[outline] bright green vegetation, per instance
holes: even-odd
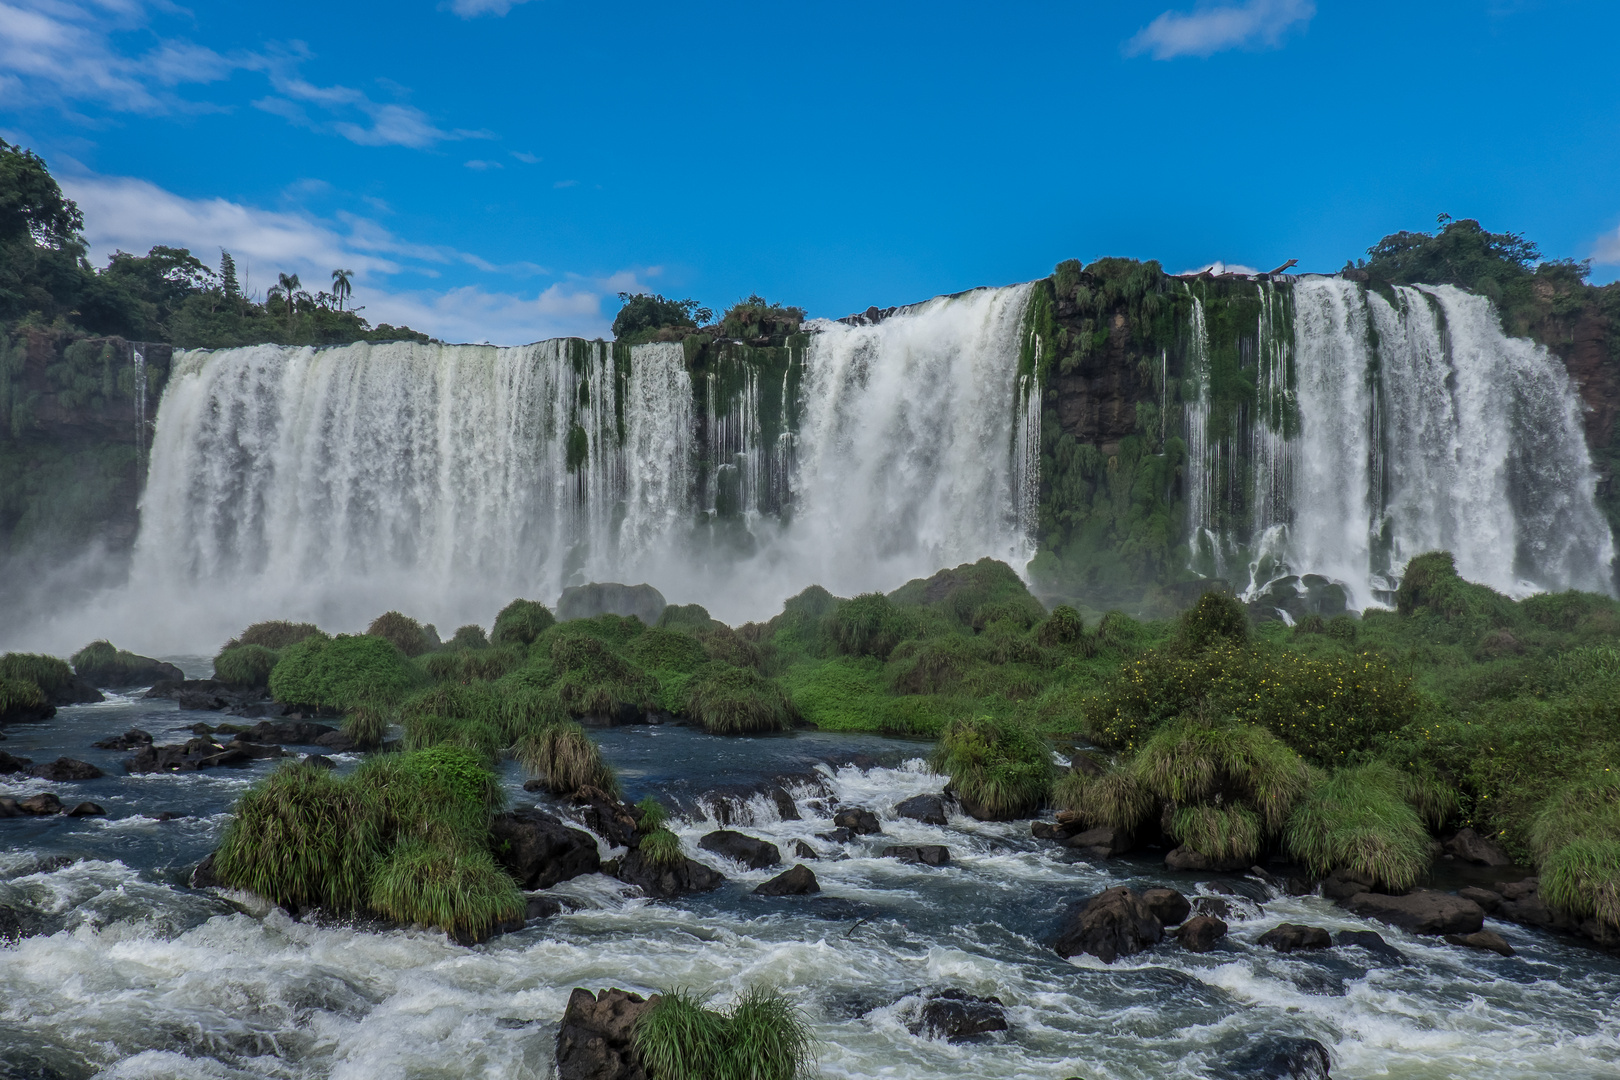
[[[943,733],[930,764],[933,769],[950,777],[950,785],[969,812],[982,819],[1003,820],[1032,815],[1046,803],[1051,792],[1054,770],[1049,745],[1026,724],[1010,719],[982,716],[953,722]]]
[[[0,674],[0,723],[9,717],[41,709],[46,703],[45,695],[32,679],[8,677]]]
[[[526,646],[532,644],[537,637],[556,622],[552,612],[539,602],[519,599],[511,602],[498,613],[489,641],[494,645],[514,644]]]
[[[323,634],[310,637],[284,648],[270,676],[270,689],[276,700],[294,704],[342,710],[368,702],[397,701],[420,682],[420,676],[394,644],[382,638],[365,635],[339,635],[331,638]]]
[[[748,667],[734,667],[719,661],[700,669],[688,683],[686,714],[710,733],[726,735],[787,730],[797,716],[791,700],[779,684]]]
[[[39,654],[7,653],[0,657],[0,679],[13,680],[32,683],[41,691],[47,701],[56,699],[73,685],[75,676],[68,663],[58,658]]]
[[[655,867],[672,867],[682,862],[684,856],[679,839],[674,833],[665,827],[660,826],[646,830],[640,840],[639,849],[642,857],[648,865]]]
[[[807,1075],[812,1047],[808,1025],[779,992],[757,988],[744,993],[729,1013],[708,1009],[699,998],[679,989],[661,995],[657,1003],[636,1023],[634,1043],[651,1080],[790,1080]]]
[[[407,657],[416,657],[439,644],[437,634],[431,625],[426,626],[396,611],[390,611],[376,618],[365,631],[367,635],[382,638],[392,643]]]
[[[271,675],[280,657],[276,650],[260,645],[249,644],[226,648],[216,655],[213,662],[214,678],[233,687],[268,687]]]
[[[1337,770],[1312,784],[1309,795],[1288,821],[1288,849],[1307,869],[1324,874],[1336,868],[1347,868],[1397,890],[1412,886],[1429,864],[1429,829],[1420,813],[1421,799],[1412,777],[1383,762],[1371,762],[1362,766]]]
[[[639,294],[619,293],[622,306],[611,327],[614,340],[626,344],[637,344],[651,341],[672,339],[668,331],[695,330],[701,322],[709,322],[714,313],[691,299],[675,300],[656,294]],[[667,332],[660,337],[660,331]]]
[[[497,867],[487,845],[489,816],[501,806],[501,788],[478,757],[458,747],[440,746],[417,751],[371,757],[349,778],[301,763],[285,765],[241,798],[217,854],[216,869],[223,884],[249,890],[288,908],[318,907],[336,914],[372,912],[402,922],[434,926],[459,935],[478,938],[498,924],[522,917],[523,898],[514,881]]]

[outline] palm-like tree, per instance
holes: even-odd
[[[267,299],[279,296],[286,302],[288,323],[290,332],[292,326],[295,309],[295,297],[302,286],[298,274],[279,273],[278,278],[278,283],[268,290]]]
[[[355,272],[350,269],[336,269],[332,271],[333,293],[338,302],[340,311],[344,309],[344,303],[352,294],[351,278]]]

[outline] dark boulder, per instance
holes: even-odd
[[[922,794],[908,798],[897,805],[895,809],[898,816],[937,826],[947,825],[948,818],[945,800],[940,795]]]
[[[620,862],[617,875],[620,881],[640,887],[648,896],[667,899],[694,893],[707,892],[719,887],[725,880],[723,875],[709,867],[685,857],[671,865],[655,865],[646,860],[639,849],[631,849]]]
[[[12,797],[0,797],[0,817],[16,817],[21,816],[26,812],[21,809],[18,800]]]
[[[43,793],[26,798],[18,800],[16,805],[24,813],[39,816],[44,816],[60,814],[63,810],[63,806],[59,798],[53,793]]]
[[[820,892],[819,883],[811,870],[799,863],[795,866],[758,886],[753,890],[757,895],[768,896],[802,895]]]
[[[587,832],[567,826],[558,818],[537,809],[521,809],[496,815],[490,823],[491,848],[497,860],[526,890],[543,889],[563,881],[600,870],[600,860],[596,840]]]
[[[1091,899],[1077,915],[1072,915],[1055,942],[1057,954],[1065,958],[1082,953],[1094,955],[1105,963],[1112,963],[1117,957],[1134,955],[1159,942],[1163,935],[1163,927],[1138,894],[1125,887],[1114,887]]]
[[[830,831],[815,834],[817,838],[832,843],[844,844],[853,841],[856,835],[853,829],[845,828],[838,828]]]
[[[1377,919],[1413,933],[1422,934],[1470,934],[1483,928],[1484,912],[1476,902],[1450,894],[1421,890],[1400,897],[1371,893],[1358,894],[1343,903],[1351,912],[1361,917]]]
[[[1187,898],[1177,891],[1169,888],[1151,888],[1143,891],[1141,895],[1143,902],[1163,926],[1172,926],[1184,922],[1191,912],[1191,905]]]
[[[1344,869],[1334,871],[1321,881],[1321,893],[1326,899],[1342,902],[1362,893],[1370,892],[1376,883],[1372,878]]]
[[[593,583],[563,589],[556,606],[556,619],[560,622],[609,614],[625,617],[635,616],[647,626],[655,626],[667,604],[663,595],[655,588],[647,584]]]
[[[1326,1047],[1315,1039],[1296,1037],[1267,1039],[1239,1055],[1223,1073],[1234,1080],[1330,1080],[1331,1059]]]
[[[761,869],[778,865],[782,862],[780,852],[775,844],[757,839],[738,832],[721,829],[707,834],[699,840],[699,847],[730,859],[751,869]]]
[[[1233,910],[1232,905],[1228,900],[1216,897],[1199,897],[1195,901],[1193,906],[1197,913],[1225,920],[1233,917]]]
[[[76,673],[97,688],[122,688],[150,686],[163,681],[184,680],[184,672],[175,665],[152,658],[106,648],[103,643],[86,649],[81,655],[87,658],[75,666]]]
[[[14,756],[4,751],[0,751],[0,774],[24,773],[29,771],[32,766],[32,759]]]
[[[259,722],[237,737],[245,742],[303,745],[327,745],[319,741],[324,737],[342,733],[330,725],[306,721],[296,720],[266,721]]]
[[[766,792],[776,805],[781,820],[801,820],[801,815],[796,802],[790,792],[780,785],[774,785]]]
[[[1175,935],[1179,942],[1190,951],[1202,953],[1212,951],[1219,940],[1227,935],[1229,929],[1227,923],[1220,919],[1209,915],[1197,915],[1187,920],[1176,930]]]
[[[881,826],[875,814],[864,808],[847,808],[837,812],[833,819],[834,827],[848,829],[858,835],[876,834],[881,832]]]
[[[318,754],[306,754],[300,763],[323,769],[332,769],[336,768],[336,763],[331,758]]]
[[[221,883],[215,871],[216,853],[210,853],[194,869],[190,877],[191,888],[202,889],[219,887]]]
[[[992,1032],[1008,1030],[1003,1004],[998,997],[978,997],[954,988],[927,993],[907,1026],[913,1035],[929,1038],[943,1038],[951,1042],[958,1042]]]
[[[570,996],[556,1038],[557,1080],[648,1080],[648,1075],[634,1046],[634,1033],[637,1022],[661,1000],[657,994],[647,998],[617,989],[604,990],[598,996],[583,988],[576,988]]]
[[[1450,944],[1468,948],[1492,951],[1504,956],[1512,956],[1516,951],[1499,935],[1492,931],[1483,929],[1467,934],[1445,934],[1445,940]]]
[[[100,778],[104,775],[103,771],[94,765],[77,759],[73,759],[63,756],[52,762],[34,766],[30,775],[53,782],[80,781]]]
[[[160,746],[150,745],[142,747],[131,757],[125,760],[124,767],[128,773],[183,772],[222,766],[247,766],[254,760],[251,752],[238,748],[227,748],[206,737],[196,737],[184,743]]]
[[[1445,852],[1467,862],[1489,867],[1511,866],[1512,860],[1493,839],[1482,836],[1471,828],[1463,828],[1443,844]]]
[[[151,734],[139,729],[131,729],[122,735],[110,737],[96,742],[92,744],[94,748],[121,751],[134,750],[144,746],[152,746],[153,740]]]
[[[1484,912],[1489,915],[1496,911],[1503,902],[1503,898],[1499,893],[1476,886],[1469,886],[1458,890],[1458,896],[1472,901],[1479,905]]]
[[[1265,933],[1258,939],[1257,944],[1269,947],[1281,953],[1288,953],[1298,950],[1313,950],[1331,947],[1332,941],[1330,933],[1326,929],[1290,923],[1282,923]]]
[[[893,858],[902,862],[935,866],[946,865],[950,860],[949,850],[944,845],[919,845],[915,846],[886,846],[881,854],[885,857]]]
[[[525,912],[524,917],[526,922],[553,917],[562,912],[563,906],[560,901],[551,897],[539,895],[530,895],[525,898]]]
[[[1539,878],[1531,877],[1512,883],[1497,882],[1495,891],[1501,895],[1502,900],[1495,912],[1496,917],[1523,925],[1575,932],[1579,925],[1566,913],[1550,906],[1539,896]]]
[[[224,694],[202,689],[187,688],[179,691],[174,697],[180,710],[189,711],[222,711],[231,707],[234,703],[233,697]]]
[[[74,817],[105,816],[106,812],[102,806],[93,802],[85,801],[75,805],[72,809],[67,811],[67,816]]]
[[[1078,821],[1067,821],[1049,822],[1036,820],[1031,823],[1031,833],[1034,838],[1063,842],[1078,833],[1084,831],[1084,825]]]
[[[813,847],[801,839],[795,839],[793,846],[793,850],[795,858],[804,859],[816,860],[820,858]]]
[[[632,847],[639,843],[636,817],[631,807],[598,788],[587,786],[574,793],[570,801],[578,816],[580,823],[615,847]],[[539,781],[529,781],[524,786],[526,790],[544,790],[544,784]]]
[[[352,737],[340,730],[334,730],[315,739],[314,744],[322,747],[334,753],[346,753],[355,750],[358,745]]]
[[[1406,956],[1374,931],[1342,930],[1334,933],[1334,944],[1339,947],[1358,947],[1373,955],[1401,964],[1406,962]]]
[[[1099,827],[1072,834],[1064,841],[1067,847],[1091,858],[1112,858],[1129,852],[1133,846],[1131,834],[1124,830],[1112,827]]]
[[[1187,872],[1234,872],[1248,869],[1248,859],[1225,859],[1207,856],[1183,846],[1169,851],[1165,857],[1165,864],[1168,869]]]

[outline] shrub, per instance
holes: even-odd
[[[951,634],[919,642],[908,642],[894,654],[892,685],[897,692],[907,694],[929,694],[953,691],[959,687],[970,670],[984,661],[978,640],[960,633]]]
[[[1448,623],[1456,624],[1470,631],[1507,626],[1515,621],[1515,609],[1512,601],[1486,586],[1465,581],[1456,573],[1454,557],[1448,552],[1429,552],[1415,557],[1408,563],[1396,593],[1397,613],[1409,617],[1427,613]]]
[[[1429,835],[1417,810],[1406,800],[1413,784],[1398,770],[1381,762],[1355,768],[1341,769],[1314,781],[1288,821],[1285,839],[1291,855],[1313,872],[1323,874],[1342,867],[1394,889],[1409,889],[1429,865]]]
[[[404,745],[407,750],[422,750],[442,744],[453,744],[471,751],[487,762],[493,762],[505,748],[512,744],[514,736],[502,716],[500,694],[488,682],[442,683],[413,695],[400,708],[400,720],[404,733]]]
[[[869,593],[839,602],[825,618],[825,633],[835,649],[842,654],[854,656],[871,656],[881,660],[886,659],[897,644],[913,632],[913,622],[883,594]]]
[[[517,599],[508,604],[498,613],[489,641],[496,645],[507,644],[530,645],[543,632],[555,624],[555,619],[550,610],[537,601]]]
[[[1178,644],[1187,651],[1198,652],[1218,643],[1243,644],[1249,640],[1250,628],[1247,612],[1236,598],[1226,593],[1212,590],[1204,593],[1193,607],[1182,614],[1177,633]]]
[[[29,681],[35,684],[43,694],[47,702],[57,701],[73,687],[76,676],[68,663],[58,658],[40,654],[8,653],[0,657],[0,678]]]
[[[709,656],[704,646],[693,635],[664,627],[661,619],[660,627],[649,629],[635,639],[629,650],[631,658],[638,664],[648,669],[689,674],[708,662]]]
[[[314,624],[276,620],[256,623],[250,626],[237,637],[230,640],[225,647],[227,649],[242,645],[255,645],[279,651],[291,645],[321,633]]]
[[[214,678],[230,686],[248,688],[267,687],[272,673],[280,658],[277,652],[263,646],[248,644],[226,648],[214,658]]]
[[[1237,722],[1208,723],[1198,718],[1185,718],[1166,726],[1144,743],[1132,766],[1142,785],[1157,797],[1178,807],[1242,805],[1253,811],[1263,832],[1272,833],[1281,828],[1306,785],[1309,772],[1300,757],[1265,729]],[[1213,856],[1218,852],[1202,851]]]
[[[421,623],[396,611],[389,611],[374,619],[366,631],[367,636],[379,637],[391,642],[408,657],[415,657],[429,650],[432,644]]]
[[[1020,576],[1007,563],[986,557],[973,563],[942,570],[927,579],[914,579],[890,594],[889,598],[899,607],[928,607],[965,627],[981,629],[993,621],[1010,618],[1027,628],[1046,616],[1045,610],[1030,593]]]
[[[665,827],[660,826],[646,830],[641,838],[638,849],[647,864],[656,868],[669,868],[680,864],[685,858],[679,839],[674,833]]]
[[[656,622],[656,627],[665,630],[684,630],[694,633],[709,630],[716,621],[703,606],[695,603],[684,605],[667,605]]]
[[[401,700],[418,682],[418,676],[392,642],[370,635],[340,635],[332,639],[320,634],[286,647],[270,676],[270,690],[277,702],[343,710],[365,703],[387,703]]]
[[[1114,765],[1099,776],[1093,776],[1076,767],[1059,778],[1054,788],[1053,802],[1061,809],[1079,814],[1087,826],[1117,828],[1133,833],[1153,813],[1156,803],[1153,793],[1145,787],[1132,769],[1127,766]]]
[[[649,795],[640,800],[635,806],[637,821],[637,828],[644,833],[649,833],[665,826],[669,818],[668,811],[656,797]]]
[[[118,649],[106,640],[99,640],[83,648],[71,658],[71,664],[78,675],[96,686],[125,687],[152,681],[158,661]]]
[[[550,649],[550,662],[556,677],[554,688],[558,700],[577,716],[612,715],[622,703],[643,711],[657,708],[659,697],[658,680],[621,656],[597,637],[579,633],[570,633],[552,638]]]
[[[1343,643],[1348,646],[1354,643],[1358,636],[1358,621],[1348,614],[1341,614],[1335,616],[1326,623],[1325,631],[1328,636]]]
[[[1030,727],[1016,720],[986,716],[954,721],[942,735],[929,764],[935,772],[948,775],[959,799],[970,813],[982,819],[1007,820],[1037,812],[1051,793],[1054,770],[1048,745]]]
[[[1083,647],[1088,641],[1082,618],[1076,609],[1068,605],[1061,605],[1053,609],[1050,615],[1036,630],[1036,639],[1042,645],[1049,648]]]
[[[664,994],[636,1025],[633,1040],[649,1075],[662,1080],[794,1080],[804,1076],[811,1059],[810,1031],[796,1010],[776,991],[748,990],[728,1014],[706,1009],[698,999],[680,990]]]
[[[352,782],[365,794],[367,810],[375,815],[386,839],[423,839],[462,847],[484,843],[490,815],[504,807],[505,795],[497,777],[486,766],[482,758],[465,747],[441,744],[430,748],[398,754],[377,755],[367,759],[354,773]]]
[[[428,654],[421,662],[426,673],[436,681],[448,682],[493,681],[499,679],[523,666],[527,658],[521,646],[505,645],[497,647],[457,648]]]
[[[706,322],[713,318],[713,312],[691,299],[676,300],[657,294],[638,294],[620,293],[619,298],[623,304],[612,325],[614,340],[629,343],[637,343],[652,340],[657,330],[674,327],[696,328],[699,320]]]
[[[722,624],[717,623],[697,635],[709,659],[739,667],[752,668],[762,674],[768,673],[770,655],[773,651],[769,645],[763,645],[747,639],[736,631]]]
[[[1576,838],[1556,849],[1541,862],[1539,893],[1548,903],[1579,918],[1594,917],[1611,927],[1620,928],[1620,836],[1608,835]]]
[[[476,624],[467,624],[458,628],[447,645],[448,648],[458,650],[481,650],[489,647],[490,643],[482,627]]]
[[[712,663],[695,674],[688,685],[686,713],[710,734],[743,734],[786,730],[792,726],[797,714],[789,697],[780,685],[750,669]]]
[[[1261,849],[1264,831],[1260,817],[1249,807],[1240,802],[1221,805],[1203,804],[1176,808],[1171,814],[1169,832],[1177,841],[1193,851],[1213,859],[1230,860],[1253,860]]]
[[[351,709],[344,721],[343,730],[361,750],[373,750],[382,744],[392,722],[392,713],[385,707],[380,705],[362,704]]]
[[[567,796],[588,787],[594,787],[611,794],[618,794],[618,781],[611,768],[602,757],[598,746],[577,723],[567,721],[545,727],[522,736],[514,746],[514,756],[527,772],[539,779],[554,795]]]

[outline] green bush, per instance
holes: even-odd
[[[638,831],[648,833],[664,827],[669,819],[668,811],[656,797],[649,795],[638,801],[635,807]]]
[[[535,601],[517,599],[508,604],[498,613],[490,638],[491,645],[509,644],[530,645],[546,630],[555,624],[554,615],[542,604]]]
[[[428,676],[436,681],[445,682],[495,681],[515,671],[524,665],[527,659],[525,650],[520,646],[508,644],[496,647],[469,648],[455,647],[426,655],[420,662]]]
[[[693,633],[709,630],[715,623],[706,608],[696,603],[684,605],[669,605],[665,607],[656,624],[657,628],[665,630],[683,630]]]
[[[1014,570],[1006,563],[986,557],[974,563],[941,570],[929,578],[909,581],[888,596],[900,608],[927,607],[961,626],[980,630],[994,621],[1010,619],[1025,629],[1046,617],[1046,612]]]
[[[570,633],[552,638],[550,645],[550,663],[555,676],[554,690],[559,701],[576,716],[612,715],[621,704],[628,704],[642,711],[649,711],[659,706],[660,688],[656,678],[621,656],[599,638],[582,633]],[[590,623],[596,620],[576,620],[580,623]]]
[[[870,593],[839,602],[825,618],[825,633],[837,652],[852,656],[871,656],[881,660],[886,659],[895,646],[914,632],[914,620],[909,617],[883,594]]]
[[[0,675],[0,722],[23,713],[32,713],[43,709],[46,705],[46,698],[39,686],[30,679],[11,678]]]
[[[422,750],[443,744],[451,744],[464,748],[492,764],[504,749],[511,746],[516,736],[502,715],[502,694],[488,682],[467,683],[442,683],[414,694],[401,705],[399,713],[406,750]]]
[[[941,736],[929,764],[934,771],[948,776],[957,796],[970,814],[983,820],[1009,820],[1033,814],[1043,806],[1051,792],[1055,773],[1048,744],[1023,722],[985,715],[953,722]]]
[[[1306,785],[1309,770],[1299,756],[1265,729],[1235,721],[1209,723],[1197,718],[1185,718],[1163,727],[1142,745],[1132,764],[1140,783],[1157,798],[1180,808],[1239,805],[1253,812],[1264,834],[1280,831]],[[1171,831],[1173,836],[1192,847],[1192,841]],[[1211,856],[1221,854],[1212,850],[1199,852]]]
[[[447,646],[451,650],[481,650],[489,647],[490,643],[482,627],[476,624],[467,624],[457,628]]]
[[[1407,800],[1415,786],[1411,779],[1389,765],[1376,763],[1315,777],[1287,823],[1286,840],[1290,854],[1314,873],[1324,874],[1339,868],[1349,869],[1395,890],[1410,888],[1430,864],[1429,834],[1417,809]]]
[[[1250,627],[1247,612],[1237,599],[1226,593],[1212,590],[1204,593],[1193,607],[1182,614],[1176,638],[1181,647],[1191,652],[1198,652],[1217,644],[1245,644],[1250,638]]]
[[[71,658],[71,664],[78,675],[93,685],[109,687],[126,687],[149,682],[159,661],[115,648],[109,641],[99,640],[83,648]]]
[[[434,926],[457,936],[480,937],[491,927],[522,919],[526,901],[514,880],[498,867],[488,849],[449,847],[413,839],[397,845],[379,864],[370,879],[369,906],[375,911],[399,922]]]
[[[787,730],[798,716],[790,698],[780,685],[750,669],[733,667],[716,663],[699,670],[688,684],[686,714],[711,734],[743,734]]]
[[[893,671],[892,684],[895,691],[904,694],[927,694],[948,693],[957,690],[971,671],[987,661],[978,639],[959,633],[954,633],[923,641],[909,641],[896,650],[892,658]]]
[[[73,687],[75,680],[74,672],[67,662],[55,657],[40,654],[8,653],[0,657],[0,678],[29,681],[35,684],[43,694],[47,702],[57,701]]]
[[[685,858],[679,839],[671,830],[661,826],[647,828],[640,840],[638,849],[644,861],[650,866],[656,868],[670,868],[681,864]]]
[[[393,714],[386,706],[361,704],[350,710],[344,721],[342,730],[362,750],[374,750],[385,740],[389,728],[393,722]]]
[[[1036,634],[1039,644],[1049,648],[1084,647],[1088,642],[1082,618],[1076,609],[1068,605],[1060,605],[1054,609],[1045,621],[1037,629]]]
[[[808,1026],[790,1004],[775,991],[753,990],[746,992],[728,1014],[706,1009],[699,999],[679,990],[661,995],[655,1005],[636,1023],[634,1045],[650,1076],[662,1080],[795,1080],[808,1075],[812,1046]]]
[[[662,619],[659,627],[647,630],[636,638],[629,648],[630,659],[649,670],[691,674],[710,660],[703,644],[691,634],[665,627]]]
[[[1115,828],[1134,833],[1150,816],[1156,807],[1156,797],[1141,781],[1133,768],[1116,764],[1096,777],[1079,768],[1072,769],[1059,778],[1054,788],[1053,801],[1058,808],[1078,814],[1087,826]]]
[[[377,617],[366,630],[367,635],[382,638],[392,643],[407,657],[416,657],[429,650],[437,642],[431,641],[422,624],[396,611],[389,611]]]
[[[255,645],[279,651],[289,646],[321,633],[314,624],[275,620],[253,624],[226,644],[226,649],[244,645]]]
[[[259,645],[240,645],[222,650],[213,660],[214,678],[230,686],[248,688],[267,687],[272,673],[280,658],[276,651]]]
[[[402,700],[418,683],[420,679],[398,648],[384,638],[365,635],[341,635],[331,638],[318,634],[286,647],[270,676],[271,696],[283,703],[346,710],[364,703],[390,703]]]
[[[1415,557],[1408,563],[1396,594],[1397,612],[1409,617],[1426,613],[1444,621],[1475,630],[1509,626],[1515,619],[1514,602],[1485,586],[1465,581],[1456,573],[1454,557],[1448,552],[1429,552]]]

